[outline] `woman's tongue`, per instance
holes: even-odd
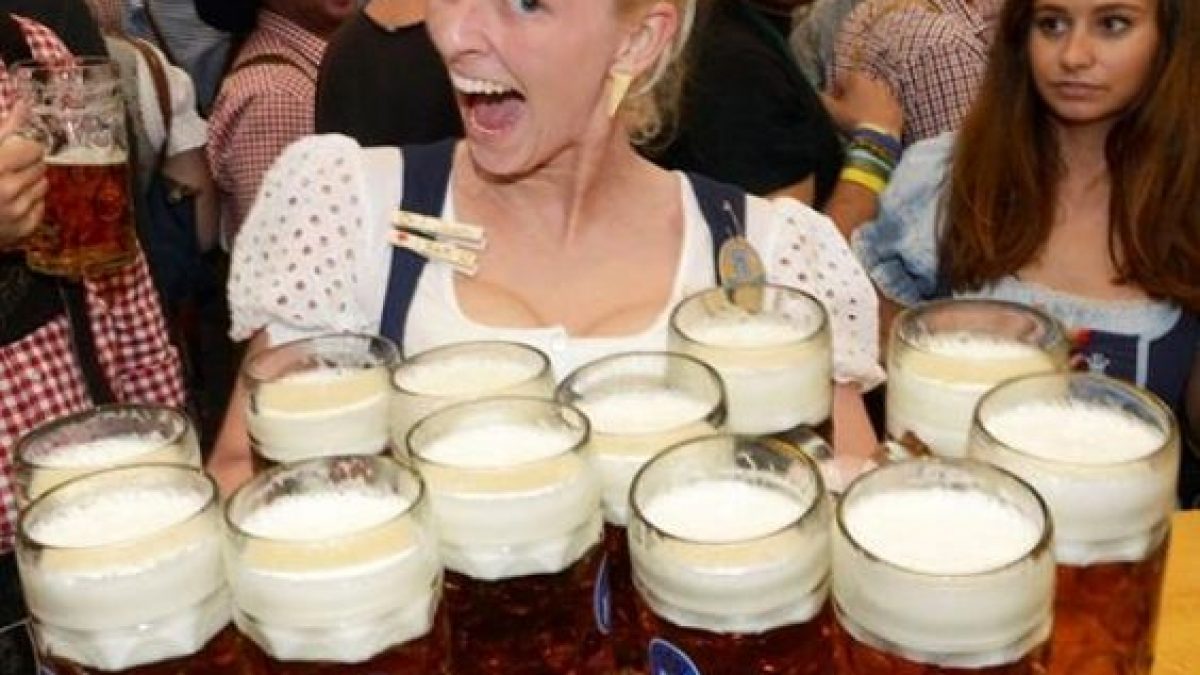
[[[514,92],[497,95],[488,95],[480,94],[468,96],[468,101],[470,116],[474,126],[487,133],[497,133],[505,130],[514,125],[521,114],[524,106],[524,98]]]

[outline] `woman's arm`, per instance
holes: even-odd
[[[218,205],[218,194],[209,169],[203,146],[175,154],[167,159],[163,167],[163,174],[182,187],[194,197],[197,229],[197,242],[201,251],[208,251],[214,247],[217,241],[219,212]]]
[[[243,483],[250,478],[252,471],[250,442],[246,418],[246,409],[248,401],[248,391],[244,385],[242,378],[238,377],[212,454],[207,463],[207,470],[215,479],[223,495],[227,496]],[[251,358],[268,347],[266,331],[261,329],[249,342],[243,362]]]

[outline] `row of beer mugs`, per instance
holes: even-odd
[[[66,482],[35,501],[22,515],[18,553],[25,590],[42,646],[60,672],[136,672],[144,664],[178,668],[169,672],[296,672],[309,663],[368,664],[361,672],[340,664],[327,672],[504,673],[613,672],[592,617],[604,625],[604,590],[599,541],[599,496],[578,453],[586,438],[587,420],[571,407],[541,399],[499,398],[463,404],[428,417],[412,433],[415,468],[383,456],[322,458],[266,471],[227,501],[223,534],[214,484],[195,467],[136,464]],[[1040,495],[1015,474],[975,460],[924,459],[888,465],[856,479],[833,511],[814,461],[768,440],[717,434],[683,442],[660,453],[639,472],[631,491],[630,545],[637,606],[633,633],[647,649],[651,673],[1038,673],[1047,665],[1055,574],[1050,513]],[[465,469],[446,460],[479,447],[477,438],[520,423],[541,431],[545,441],[518,465]],[[1128,394],[1119,384],[1092,376],[1016,379],[995,392],[1019,401],[1001,414],[1080,385]],[[1033,482],[1080,481],[1079,475],[1041,474],[1024,454],[995,442]],[[1156,526],[1118,542],[1128,552],[1152,547]],[[1114,660],[1057,672],[1133,672]],[[1104,589],[1058,588],[1059,593],[1108,593],[1123,575],[1109,571]],[[1098,620],[1138,621],[1119,606]],[[510,623],[518,618],[533,626],[537,644],[523,644],[530,632]],[[1147,604],[1157,592],[1153,581],[1138,588]],[[1170,443],[1169,423],[1162,423],[1158,443]],[[1144,477],[1141,487],[1153,494],[1155,477]],[[440,587],[443,561],[448,568],[444,599]],[[230,617],[249,641],[235,636]],[[1100,550],[1119,544],[1104,537]]]
[[[1165,449],[1166,447],[1166,452],[1162,452],[1154,453],[1154,464],[1157,468],[1156,478],[1152,477],[1151,482],[1152,484],[1156,479],[1158,484],[1163,483],[1163,476],[1174,477],[1174,472],[1173,474],[1170,467],[1174,467],[1174,462],[1171,461],[1173,455],[1169,452],[1171,444],[1170,442],[1164,444]],[[1145,591],[1145,587],[1150,587],[1150,590],[1157,589],[1156,580],[1154,580],[1153,566],[1151,564],[1150,571],[1150,576],[1146,582],[1146,584],[1142,584],[1141,586],[1135,587],[1134,591],[1139,595],[1143,597],[1147,596],[1147,593],[1141,591]],[[1159,552],[1163,550],[1163,548],[1165,537],[1165,526],[1159,528],[1161,529],[1163,534],[1162,538],[1152,537],[1154,536],[1148,537],[1148,544],[1150,544],[1150,552],[1159,551]],[[1151,616],[1154,608],[1154,593],[1148,593],[1151,597],[1150,601],[1142,601],[1140,607],[1145,608],[1149,608]],[[1114,485],[1120,486],[1123,482],[1120,472],[1118,472],[1116,478],[1109,476],[1108,483],[1104,483],[1109,486]],[[1144,655],[1148,656],[1148,641],[1142,640],[1142,643],[1138,650],[1134,650],[1134,653],[1138,653],[1139,649],[1143,656]],[[1119,497],[1117,500],[1108,500],[1108,498],[1103,498],[1103,502],[1111,504],[1116,504],[1113,509],[1119,510],[1124,507],[1120,505],[1121,501]],[[1098,653],[1092,651],[1088,652],[1096,659],[1113,658],[1118,658],[1115,656],[1103,656],[1105,652],[1103,650]],[[1098,493],[1094,489],[1097,485],[1104,486],[1099,484],[1104,482],[1097,483],[1093,481],[1094,485],[1085,485],[1085,490],[1091,491],[1091,494],[1095,495]],[[1160,557],[1151,556],[1151,561],[1158,560],[1158,572],[1162,571],[1162,567]],[[1147,618],[1144,616],[1140,616],[1138,622],[1136,622],[1136,625],[1144,626],[1148,626],[1148,623],[1145,621],[1140,621]],[[618,533],[618,537],[610,537],[611,540],[617,540],[617,542],[624,542],[625,537],[619,535],[619,531],[615,531]],[[641,408],[644,413],[644,408],[647,408],[646,403],[647,401],[642,400],[642,405],[634,409]],[[614,389],[610,388],[600,387],[601,392],[605,392],[606,389],[609,393]],[[607,518],[612,522],[617,519],[618,524],[623,524],[624,520],[619,520],[616,518]],[[1109,526],[1104,525],[1100,526],[1100,530],[1108,531],[1112,531],[1110,527],[1106,530],[1103,529]],[[1148,628],[1146,629],[1142,629],[1141,633],[1143,638],[1148,632]],[[973,313],[979,313],[979,307],[973,307]],[[599,411],[593,410],[592,413],[592,417],[599,417],[595,413]],[[1092,568],[1087,566],[1081,566],[1085,571]],[[1126,659],[1132,658],[1127,655],[1119,658]],[[606,506],[608,506],[607,502],[613,502],[617,500],[606,500]],[[1051,508],[1054,508],[1055,504],[1051,499]],[[625,421],[626,425],[631,424],[627,418]],[[617,529],[611,526],[610,533]],[[1062,614],[1061,607],[1062,609],[1062,601],[1060,603],[1060,614]],[[664,444],[658,444],[658,448],[664,447]],[[1128,625],[1128,622],[1123,622],[1122,625]],[[1072,386],[1073,389],[1078,389],[1079,387]],[[1082,519],[1086,520],[1086,513]],[[604,378],[599,378],[600,381],[604,381]],[[655,643],[660,645],[660,652],[661,650],[661,643]],[[618,362],[620,359],[612,359]],[[1078,478],[1076,478],[1076,482],[1080,482]],[[1134,670],[1123,670],[1126,671],[1136,671]],[[1002,307],[1002,309],[1007,309],[1007,307]],[[653,449],[648,451],[653,453]],[[1138,467],[1138,465],[1134,465],[1134,468]],[[628,482],[624,484],[628,487]],[[619,575],[614,575],[614,577],[619,577]],[[607,509],[611,511],[612,510],[617,510],[615,509]],[[1064,671],[1073,671],[1071,670],[1061,670]],[[1166,467],[1165,474],[1164,471],[1164,467]],[[1063,630],[1057,633],[1063,633]],[[1099,462],[1099,464],[1103,464],[1103,462]],[[1158,546],[1154,546],[1157,542]],[[621,389],[618,386],[617,390]],[[1152,519],[1153,514],[1150,514]],[[1093,526],[1097,524],[1092,523]],[[1061,652],[1063,650],[1056,650]],[[969,306],[968,309],[972,309]],[[567,385],[564,383],[564,387]],[[1020,445],[1018,442],[1018,448]],[[1177,447],[1175,451],[1177,453]],[[1103,466],[1102,468],[1102,474],[1103,472]],[[605,515],[611,515],[610,513]],[[617,579],[612,579],[615,581]],[[724,375],[724,372],[721,373]],[[1111,396],[1108,397],[1111,399]],[[625,513],[628,515],[628,512]],[[978,321],[975,323],[979,323]],[[1168,416],[1169,419],[1169,413]],[[1169,502],[1169,496],[1168,499]]]

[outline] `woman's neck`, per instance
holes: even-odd
[[[1112,125],[1097,125],[1073,126],[1060,124],[1056,126],[1055,132],[1064,172],[1063,179],[1064,183],[1078,187],[1093,186],[1107,181],[1108,173],[1106,149],[1108,134]]]
[[[666,174],[643,158],[633,149],[623,133],[613,130],[600,138],[586,139],[576,146],[563,150],[529,175],[514,180],[479,173],[468,157],[458,165],[467,169],[455,186],[473,207],[521,214],[523,223],[559,238],[565,246],[578,238],[589,223],[604,222],[620,211],[631,195],[649,187],[654,176]]]

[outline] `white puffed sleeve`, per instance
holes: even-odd
[[[172,64],[158,48],[148,42],[143,42],[153,53],[166,77],[172,115],[170,137],[166,138],[165,122],[158,100],[150,65],[139,55],[137,62],[138,91],[145,93],[138,99],[146,134],[155,149],[167,142],[167,157],[204,146],[207,138],[207,124],[197,111],[195,89],[191,78],[188,73]]]
[[[382,244],[372,242],[363,152],[356,142],[344,136],[329,135],[304,138],[286,149],[265,176],[253,206],[234,243],[228,292],[232,318],[231,337],[241,341],[266,326],[274,341],[330,331],[372,331],[378,318],[369,316],[356,297],[364,254]]]
[[[832,221],[794,199],[784,198],[769,200],[750,198],[747,205],[749,239],[762,254],[769,282],[798,288],[812,294],[823,303],[830,317],[833,336],[834,378],[839,382],[858,382],[865,391],[884,381],[885,375],[879,363],[878,299],[870,281]]]

